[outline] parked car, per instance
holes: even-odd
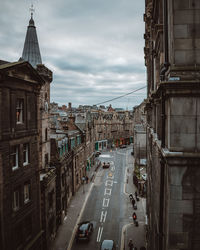
[[[78,228],[76,234],[76,241],[82,240],[86,240],[89,241],[90,239],[90,237],[93,231],[93,224],[89,221],[84,221],[86,222],[82,222],[78,224]]]
[[[120,145],[120,148],[126,148],[126,145]]]
[[[114,241],[112,240],[104,240],[101,245],[100,250],[116,250],[116,245]]]
[[[103,168],[109,168],[110,167],[110,163],[108,162],[103,162],[103,166],[102,164]]]

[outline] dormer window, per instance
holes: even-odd
[[[19,124],[24,123],[24,99],[19,98],[17,99],[16,108],[16,123]]]

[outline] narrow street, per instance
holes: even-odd
[[[137,244],[141,247],[144,242],[144,228],[145,212],[142,200],[138,203],[138,210],[136,210],[140,227],[136,228],[133,224],[132,217],[133,209],[128,196],[131,191],[134,192],[132,185],[131,187],[132,177],[133,158],[131,155],[131,147],[125,149],[121,149],[111,152],[103,152],[99,159],[103,162],[110,162],[110,168],[106,169],[100,168],[96,175],[93,188],[88,199],[79,221],[90,221],[94,224],[94,229],[89,242],[76,242],[73,234],[73,244],[71,249],[99,249],[101,242],[105,239],[109,239],[114,240],[117,246],[117,249],[127,249],[127,242],[131,237],[135,243],[136,242],[133,238],[137,238]],[[128,183],[126,182],[128,177]]]

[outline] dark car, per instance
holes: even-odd
[[[95,157],[97,157],[102,154],[101,153],[100,151],[96,151],[95,153]]]
[[[103,166],[102,164],[103,168],[109,168],[110,167],[110,163],[108,162],[103,162]]]
[[[89,241],[91,234],[93,231],[93,224],[91,222],[87,221],[83,222],[82,222],[78,224],[78,227],[76,235],[76,241],[82,240],[86,240]]]
[[[114,241],[112,240],[104,240],[101,245],[100,250],[116,250],[116,245]]]

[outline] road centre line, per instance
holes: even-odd
[[[113,181],[112,180],[108,180],[107,178],[105,185],[106,186],[113,186]]]
[[[111,193],[112,189],[106,188],[105,187],[104,195],[111,195]]]
[[[102,233],[103,231],[103,227],[99,227],[97,237],[97,242],[100,242],[101,240]]]
[[[115,171],[115,166],[112,166],[111,169],[111,171]]]
[[[103,207],[108,207],[109,203],[110,198],[109,200],[109,198],[104,198],[103,201]]]
[[[101,223],[105,222],[107,214],[107,211],[102,211],[101,214],[100,223]]]

